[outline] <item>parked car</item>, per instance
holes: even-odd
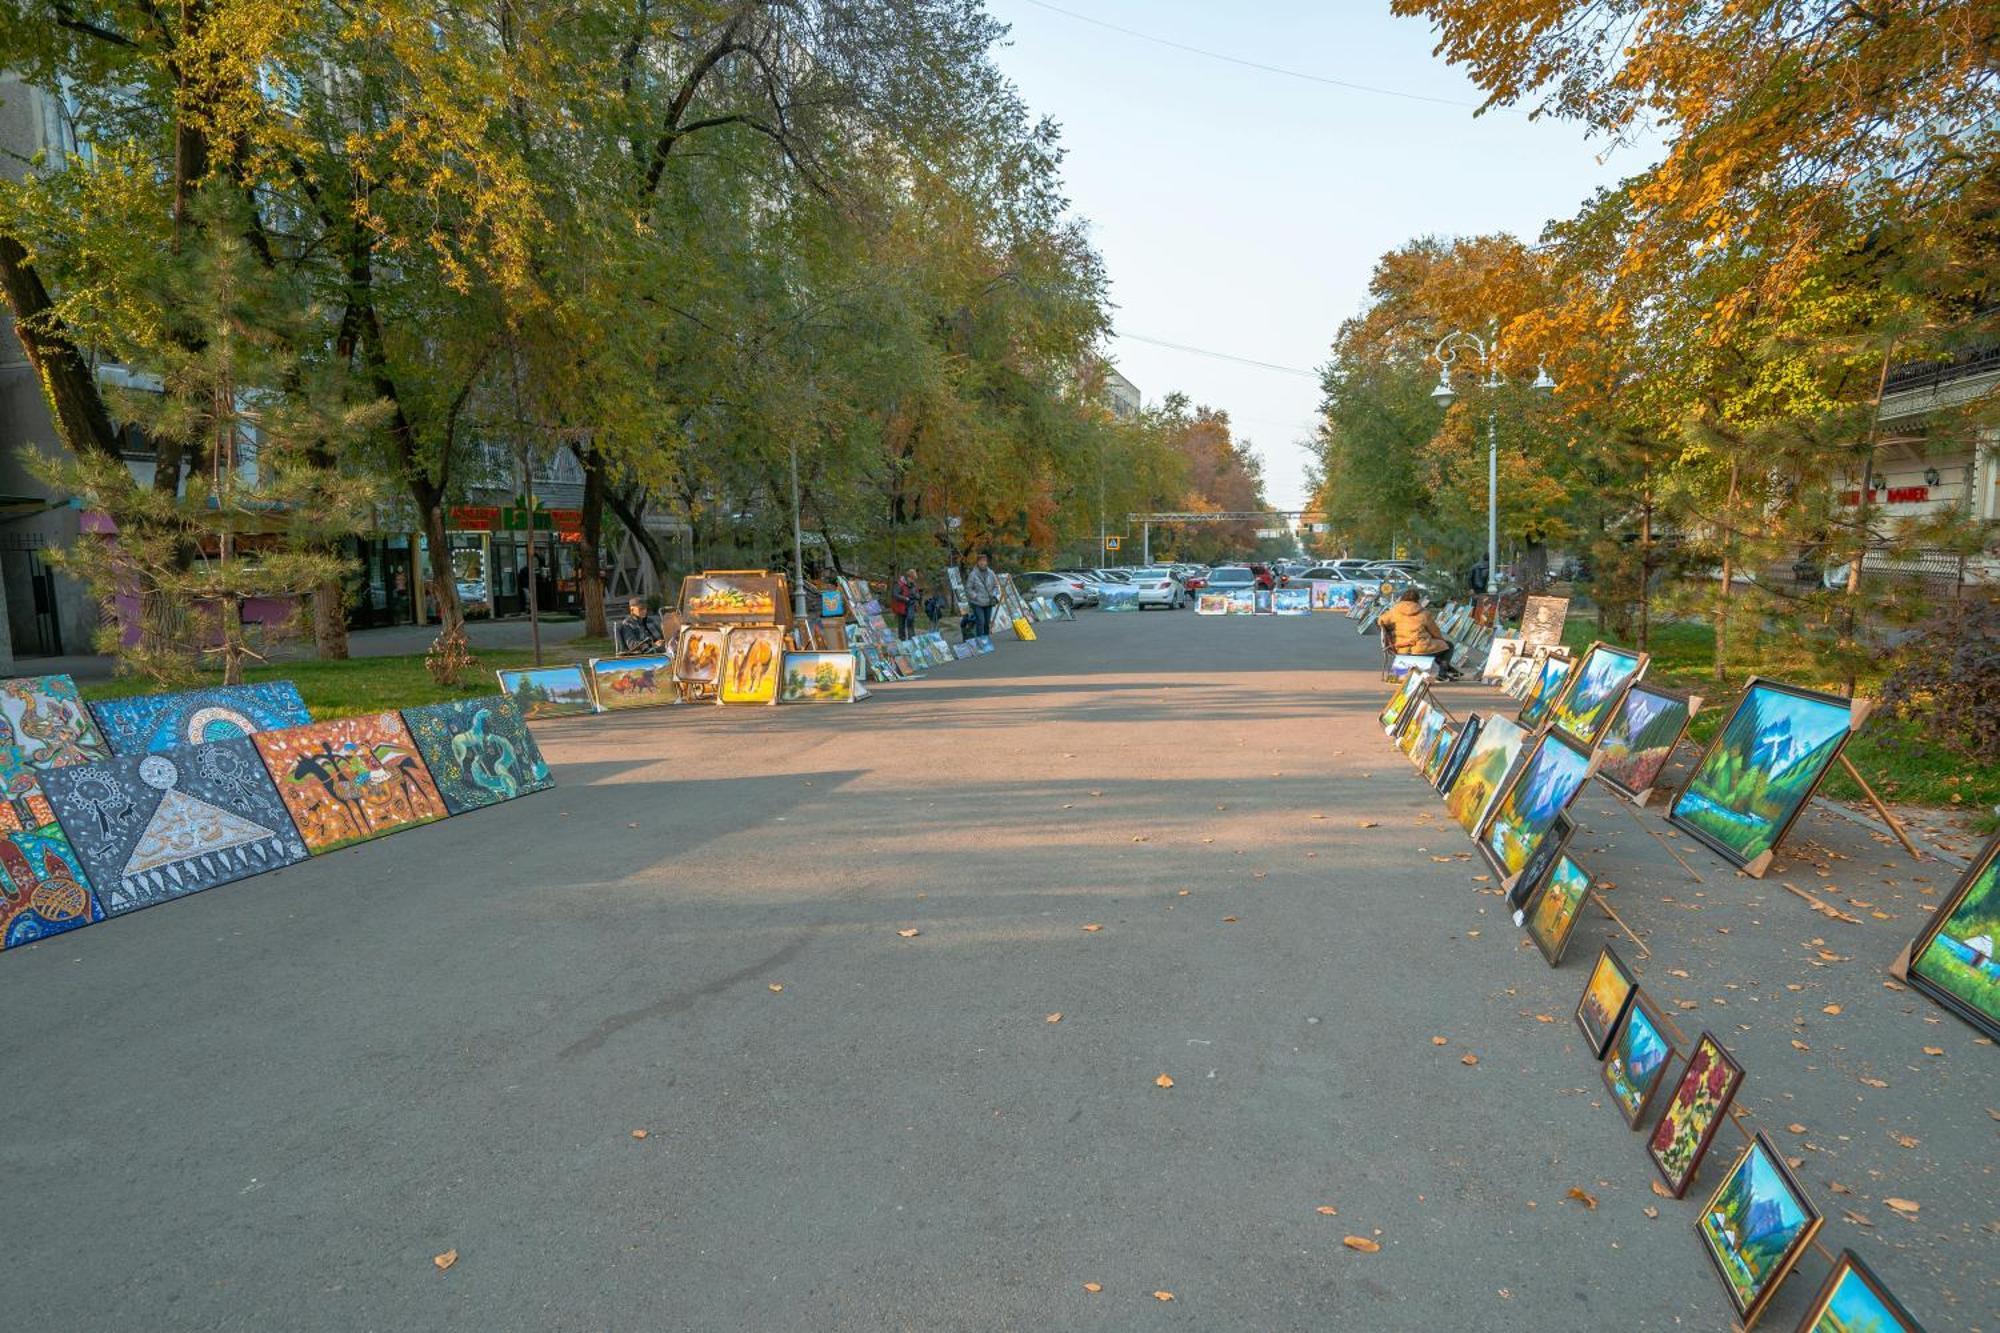
[[[1226,592],[1252,589],[1256,583],[1255,575],[1247,565],[1220,565],[1210,570],[1204,589],[1210,592]]]
[[[1114,582],[1128,584],[1132,583],[1131,571],[1118,568],[1100,568],[1089,572],[1097,576],[1100,581]]]
[[[1164,607],[1170,609],[1180,609],[1187,600],[1185,590],[1170,568],[1162,566],[1136,568],[1129,571],[1130,581],[1138,590],[1138,606],[1141,611],[1150,607]]]
[[[1173,567],[1181,580],[1183,588],[1191,593],[1200,591],[1206,584],[1208,573],[1207,567],[1198,565],[1178,565]]]
[[[1414,577],[1422,573],[1425,567],[1418,561],[1404,559],[1402,560],[1381,560],[1370,562],[1362,567],[1361,578],[1392,579],[1399,575]]]
[[[1030,571],[1020,575],[1019,584],[1027,597],[1046,597],[1061,609],[1068,611],[1080,606],[1088,607],[1098,605],[1099,597],[1096,585],[1079,576],[1045,571]]]

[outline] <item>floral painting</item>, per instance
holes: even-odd
[[[692,622],[716,624],[775,622],[782,610],[784,581],[782,576],[762,571],[713,571],[684,577],[678,608],[685,619]]]
[[[1743,1072],[1710,1032],[1702,1032],[1694,1052],[1650,1139],[1647,1151],[1675,1199],[1684,1196],[1743,1077]]]

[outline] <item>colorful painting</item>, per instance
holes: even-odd
[[[1414,757],[1415,749],[1421,735],[1429,724],[1429,719],[1439,715],[1439,711],[1429,696],[1428,691],[1419,691],[1405,712],[1394,738],[1398,749],[1407,757]]]
[[[677,681],[698,686],[711,686],[718,680],[722,653],[723,631],[716,629],[689,627],[683,630],[675,661],[675,676]]]
[[[1674,1049],[1664,1034],[1665,1024],[1645,993],[1637,993],[1600,1070],[1603,1082],[1630,1127],[1639,1128],[1663,1078]]]
[[[1272,607],[1275,614],[1284,615],[1307,615],[1311,613],[1311,589],[1306,586],[1288,586],[1274,590],[1272,594]]]
[[[0,800],[0,948],[10,949],[104,919],[105,914],[81,862],[64,833],[35,773],[26,769],[11,777],[6,800]]]
[[[1617,707],[1625,690],[1642,674],[1648,659],[1647,654],[1628,652],[1599,642],[1593,644],[1570,675],[1566,687],[1548,712],[1552,725],[1588,749],[1594,746]]]
[[[1576,827],[1566,814],[1558,814],[1550,830],[1538,842],[1534,852],[1520,873],[1515,876],[1506,893],[1506,899],[1517,925],[1522,924],[1526,906],[1542,883],[1551,873],[1558,857],[1564,852]]]
[[[1669,821],[1695,835],[1728,860],[1760,875],[1765,863],[1759,860],[1776,847],[1850,737],[1851,704],[1845,699],[1755,678],[1669,809]]]
[[[1648,1143],[1649,1155],[1673,1198],[1683,1198],[1744,1076],[1742,1068],[1732,1059],[1710,1032],[1704,1031],[1698,1040],[1694,1052]]]
[[[1273,589],[1257,588],[1253,590],[1253,613],[1258,615],[1275,614]]]
[[[248,737],[237,737],[160,752],[125,755],[99,763],[56,770],[43,777],[46,793],[106,915],[116,916],[304,860],[309,854]]]
[[[1445,798],[1447,810],[1467,833],[1476,835],[1485,823],[1488,812],[1527,745],[1528,733],[1508,718],[1492,716],[1485,719]]]
[[[2000,962],[1995,962],[1996,939],[2000,939],[2000,836],[1990,841],[1970,866],[1912,947],[1908,978],[1921,991],[1996,1039],[2000,1039]]]
[[[1724,1283],[1737,1314],[1748,1327],[1762,1311],[1824,1221],[1797,1184],[1774,1145],[1761,1131],[1746,1149],[1704,1207],[1695,1225],[1705,1250]]]
[[[1400,679],[1411,673],[1430,672],[1435,669],[1435,658],[1428,654],[1399,654],[1393,656],[1390,663],[1389,673],[1392,678]]]
[[[1256,609],[1254,591],[1248,588],[1227,590],[1225,594],[1228,615],[1249,615],[1254,613]]]
[[[1481,848],[1503,877],[1523,871],[1542,839],[1588,780],[1592,762],[1589,753],[1555,732],[1545,733],[1494,806],[1481,839]]]
[[[1428,678],[1421,673],[1413,673],[1404,677],[1379,716],[1379,720],[1386,734],[1394,737],[1400,729],[1404,715],[1413,699],[1422,689]]]
[[[1798,1333],[1923,1333],[1923,1329],[1854,1252],[1844,1249],[1798,1328]]]
[[[823,619],[840,620],[844,618],[846,613],[846,602],[842,592],[839,588],[820,589],[820,614]]]
[[[783,576],[765,571],[710,571],[684,577],[680,593],[679,610],[685,620],[708,625],[728,624],[774,623],[782,619],[786,613]]]
[[[1569,604],[1568,597],[1538,596],[1527,596],[1523,609],[1519,636],[1526,648],[1551,647],[1560,644]]]
[[[1540,725],[1548,716],[1556,699],[1560,696],[1575,664],[1571,659],[1549,656],[1541,662],[1518,715],[1518,720],[1524,727],[1533,728]]]
[[[1601,950],[1573,1016],[1589,1043],[1593,1058],[1602,1060],[1636,990],[1636,981],[1613,949],[1607,946]]]
[[[402,710],[401,716],[422,757],[448,812],[455,815],[554,787],[555,781],[517,707],[508,696],[490,696],[471,700],[458,700]]]
[[[719,702],[730,704],[770,704],[776,701],[783,648],[782,632],[773,628],[732,627],[724,634],[723,663],[718,695]],[[897,660],[899,670],[911,675],[915,667],[903,657]]]
[[[1635,682],[1626,693],[1598,741],[1599,766],[1596,775],[1626,798],[1643,803],[1681,740],[1700,699]]]
[[[1467,758],[1475,745],[1482,726],[1482,715],[1472,712],[1458,731],[1450,749],[1445,756],[1433,784],[1442,796],[1449,794]]]
[[[523,717],[529,720],[594,713],[596,709],[586,669],[582,664],[554,667],[513,670],[502,669],[496,672],[501,691],[511,698]]]
[[[1419,752],[1419,770],[1427,783],[1435,787],[1439,774],[1459,735],[1460,728],[1447,720],[1442,720],[1425,749]]]
[[[312,723],[302,727],[259,733],[250,739],[308,849],[316,855],[445,817],[447,810],[411,734],[395,712]]]
[[[1551,968],[1560,964],[1587,897],[1590,882],[1588,876],[1567,854],[1557,856],[1555,865],[1526,910],[1523,926]]]
[[[91,702],[90,709],[115,756],[163,752],[190,745],[248,736],[257,732],[301,725],[312,720],[295,685],[287,680],[233,686],[223,686]]]
[[[593,690],[598,707],[605,711],[662,706],[676,702],[678,695],[673,673],[674,656],[670,653],[627,657],[591,659],[590,667]]]
[[[1212,592],[1204,590],[1198,593],[1195,607],[1197,614],[1207,616],[1216,616],[1228,614],[1229,609],[1229,598],[1226,592]]]
[[[856,668],[855,658],[851,653],[831,651],[784,653],[779,699],[786,703],[821,702],[852,702],[855,697],[854,691]]]
[[[79,695],[73,679],[66,674],[0,679],[0,780],[11,788],[15,777],[24,772],[43,772],[75,764],[96,762],[111,758],[113,753]]]

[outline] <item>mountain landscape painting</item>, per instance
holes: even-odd
[[[1849,734],[1850,702],[1843,699],[1755,678],[1672,807],[1668,818],[1741,866],[1774,848],[1841,750]]]
[[[1591,760],[1587,752],[1551,733],[1545,735],[1525,764],[1519,777],[1510,785],[1495,806],[1481,843],[1490,860],[1507,876],[1523,870],[1557,818],[1577,795],[1590,772]]]
[[[1722,1279],[1739,1316],[1748,1321],[1768,1301],[1822,1221],[1790,1176],[1773,1144],[1760,1132],[1703,1208],[1695,1226]]]
[[[1646,656],[1598,643],[1592,645],[1573,674],[1567,688],[1554,704],[1550,715],[1554,726],[1586,747],[1593,745],[1609,720],[1623,693],[1643,669]]]
[[[1994,838],[1973,863],[1914,947],[1908,971],[1910,979],[1926,994],[1940,1001],[1996,1039],[2000,1039],[2000,963],[1995,959],[1996,939],[2000,939],[2000,837]]]
[[[1597,743],[1600,759],[1597,775],[1627,798],[1638,799],[1654,786],[1686,730],[1694,704],[1693,699],[1635,682],[1625,695]]]

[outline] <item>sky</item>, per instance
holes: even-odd
[[[1107,266],[1116,330],[1109,354],[1152,404],[1177,388],[1197,403],[1223,409],[1264,460],[1268,500],[1279,509],[1302,508],[1319,392],[1317,377],[1340,321],[1362,309],[1375,259],[1413,237],[1508,231],[1532,240],[1551,218],[1570,216],[1591,192],[1647,165],[1628,148],[1599,161],[1605,146],[1574,125],[1501,109],[1474,119],[1479,93],[1461,73],[1430,54],[1435,39],[1424,21],[1392,17],[1386,0],[1239,0],[1232,4],[1169,0],[988,0],[988,9],[1013,30],[996,57],[1035,113],[1062,124],[1067,191]],[[1071,14],[1240,59],[1450,103],[1356,91],[1243,67],[1105,29]],[[1173,343],[1306,373],[1286,373],[1157,345]]]

